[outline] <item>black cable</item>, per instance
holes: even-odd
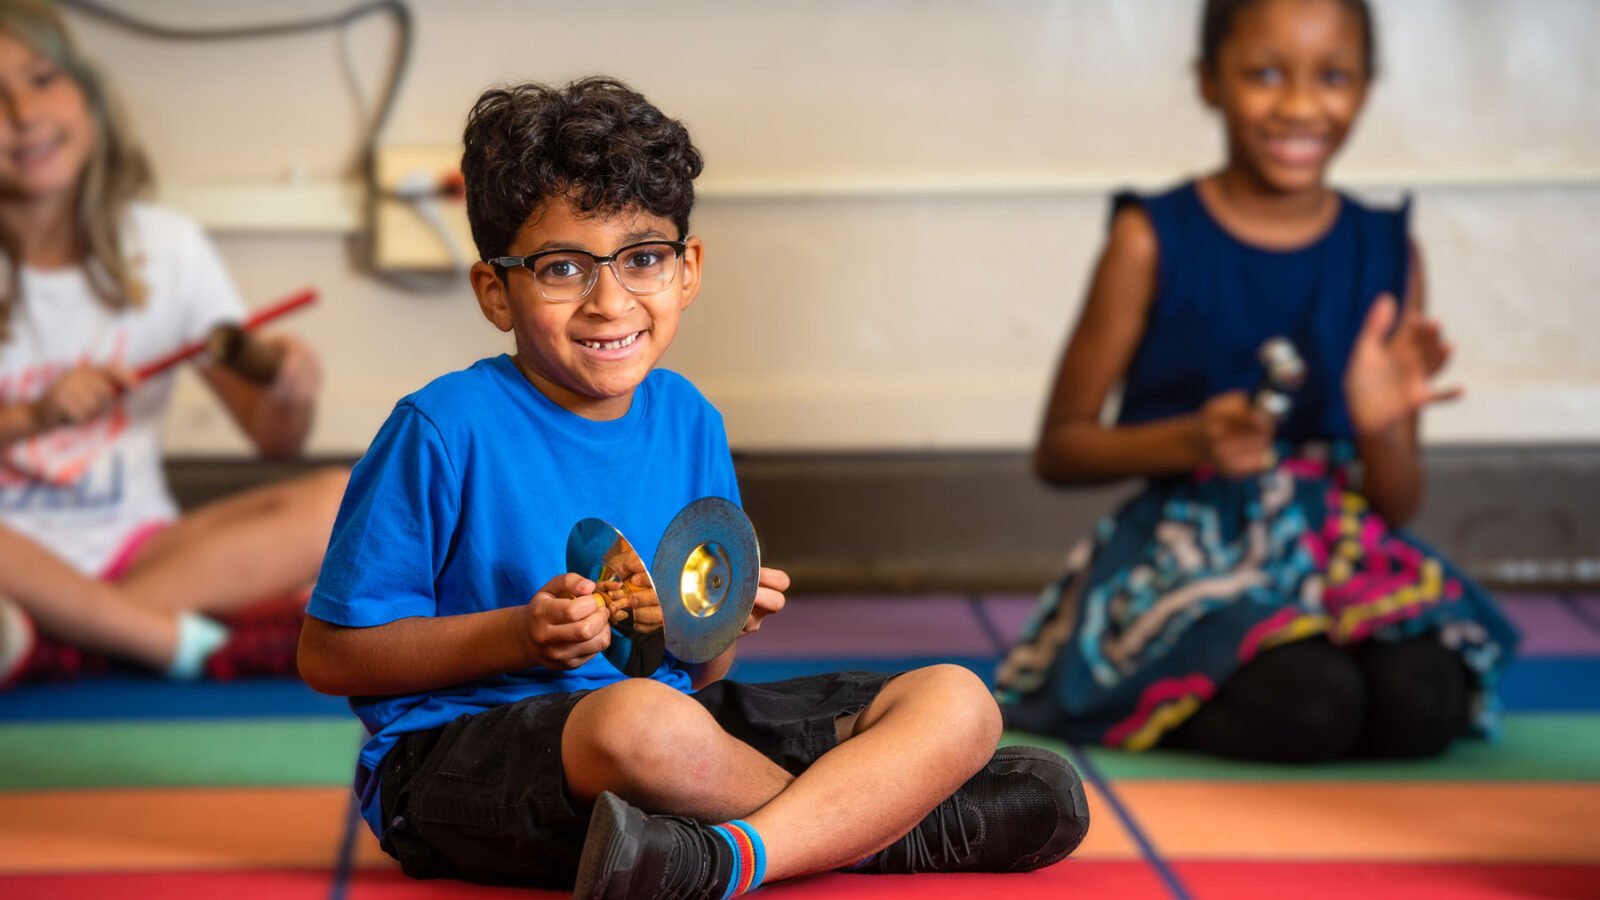
[[[199,42],[279,37],[333,28],[343,28],[369,15],[386,12],[395,21],[397,45],[377,108],[360,141],[358,172],[367,189],[367,235],[353,240],[351,246],[360,268],[387,284],[410,291],[433,291],[454,282],[454,276],[433,277],[416,273],[395,274],[378,271],[372,263],[370,234],[376,204],[381,193],[377,183],[377,153],[379,140],[393,109],[410,62],[414,25],[410,9],[400,0],[372,0],[331,15],[272,23],[204,28],[178,28],[140,19],[92,0],[58,0],[59,5],[146,37],[162,40]]]

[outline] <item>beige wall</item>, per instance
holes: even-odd
[[[1102,235],[1106,190],[1119,183],[1155,187],[1216,163],[1218,131],[1195,100],[1189,69],[1198,3],[1178,0],[709,2],[539,4],[506,0],[418,0],[416,55],[385,141],[393,145],[453,145],[468,105],[487,83],[518,79],[561,80],[599,70],[625,77],[689,125],[709,161],[694,229],[708,242],[707,285],[667,363],[694,378],[725,412],[738,449],[1020,447],[1029,443],[1048,378]],[[1587,0],[1393,0],[1381,4],[1384,77],[1337,176],[1369,197],[1387,199],[1412,186],[1434,304],[1461,345],[1454,374],[1468,386],[1468,399],[1428,420],[1432,441],[1600,441],[1600,136],[1600,4]],[[155,43],[77,19],[80,34],[117,78],[169,186],[242,184],[294,177],[317,184],[334,178],[350,160],[357,129],[334,35],[217,45]],[[247,297],[258,304],[307,282],[321,287],[325,302],[295,325],[325,352],[330,383],[314,450],[358,453],[398,396],[507,343],[479,318],[466,285],[432,295],[403,295],[353,273],[343,258],[345,237],[332,222],[297,234],[260,227],[219,231],[216,237]],[[228,24],[338,8],[334,3],[124,2],[120,5],[169,23]],[[181,393],[168,433],[174,451],[231,452],[242,446],[192,382]],[[350,29],[349,49],[371,92],[388,51],[388,26],[373,18]]]

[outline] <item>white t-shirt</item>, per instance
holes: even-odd
[[[245,308],[212,243],[195,222],[176,212],[137,203],[131,207],[123,243],[148,291],[143,306],[114,312],[96,298],[81,268],[21,272],[21,304],[12,311],[9,338],[0,342],[0,403],[32,402],[65,373],[82,362],[123,365],[132,370],[204,336],[219,322],[243,320]],[[161,468],[159,426],[173,392],[173,369],[126,394],[105,416],[83,425],[58,428],[0,448],[0,525],[31,537],[87,574],[100,574],[134,531],[149,523],[170,520],[178,515]]]

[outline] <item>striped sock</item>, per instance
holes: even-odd
[[[874,852],[849,865],[842,867],[841,871],[852,872],[863,870],[878,860],[880,853]]]
[[[732,853],[733,867],[727,890],[720,900],[726,900],[756,890],[764,879],[766,867],[766,852],[763,841],[755,829],[742,820],[733,820],[725,824],[710,827],[726,843]]]

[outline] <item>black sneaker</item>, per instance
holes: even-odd
[[[623,900],[627,898],[659,898],[663,900],[716,900],[724,894],[733,869],[731,852],[715,831],[689,818],[647,815],[608,792],[602,792],[595,802],[579,866],[574,896],[577,900]]]
[[[1089,828],[1089,811],[1080,776],[1066,760],[1052,752],[1030,747],[999,748],[988,764],[928,815],[916,828],[880,853],[858,871],[881,874],[907,874],[921,872],[1022,872],[1049,866],[1068,856],[1082,841]]]

